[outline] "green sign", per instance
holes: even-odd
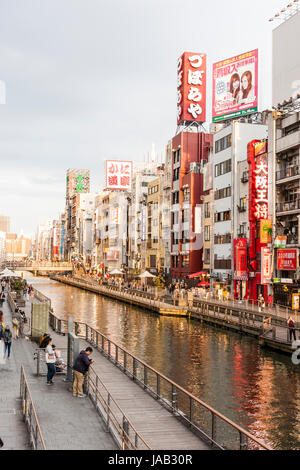
[[[227,119],[231,119],[236,117],[240,117],[251,114],[255,113],[258,111],[258,107],[254,107],[248,109],[226,114],[219,116],[213,118],[213,122],[217,122],[222,121]]]
[[[277,279],[277,278],[273,280],[273,283],[276,284],[281,283],[281,279]]]

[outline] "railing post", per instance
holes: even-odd
[[[189,413],[190,425],[192,424],[193,416],[193,399],[191,396],[189,399],[190,403],[189,404]]]
[[[104,351],[104,337],[105,336],[101,335],[101,347],[103,353]]]
[[[108,392],[107,403],[107,423],[106,421],[107,430],[109,430],[109,426],[110,410],[110,395]]]
[[[124,371],[128,370],[127,369],[127,354],[125,350],[124,352],[123,365]]]
[[[111,343],[109,339],[108,342],[108,357],[111,358]]]
[[[119,349],[117,345],[116,344],[116,349],[115,360],[115,364],[118,364],[118,353]]]
[[[133,357],[133,382],[137,376],[137,368],[136,359],[137,358]]]
[[[40,352],[42,351],[38,350],[37,353],[37,376],[41,375],[40,374]]]
[[[212,441],[216,442],[216,416],[213,412],[211,413],[212,419],[211,436]]]
[[[96,332],[96,347],[98,350],[99,338],[99,334],[97,330]]]
[[[248,440],[247,436],[242,433],[240,433],[240,450],[248,450]]]
[[[88,343],[88,326],[86,323],[85,328],[86,326],[85,331],[86,329],[85,335],[85,339]]]
[[[178,404],[177,403],[177,394],[176,387],[172,384],[171,394],[172,394],[171,402],[172,404],[172,410],[174,413],[177,409]]]
[[[128,444],[129,428],[129,424],[124,415],[123,417],[123,425],[122,423],[123,431],[123,442],[124,450],[129,448]]]
[[[160,376],[157,372],[157,399],[160,398]]]
[[[146,366],[144,366],[144,389],[147,389],[148,383],[148,370]]]

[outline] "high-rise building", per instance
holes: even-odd
[[[10,231],[10,217],[2,215],[0,215],[0,231],[2,232],[9,233]]]

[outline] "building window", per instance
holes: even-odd
[[[190,188],[188,187],[187,189],[186,187],[183,191],[183,201],[186,202],[190,202]]]
[[[181,264],[182,268],[186,268],[189,267],[190,262],[190,258],[189,255],[182,255],[182,257]]]
[[[174,268],[178,268],[179,266],[179,256],[177,255],[173,256],[172,257],[172,267]]]
[[[210,264],[210,249],[205,249],[204,252],[204,263],[207,264],[205,265]]]
[[[205,242],[209,242],[210,240],[210,226],[205,226],[204,229],[204,236]]]
[[[214,263],[214,269],[219,270],[231,270],[231,259],[219,259],[215,258]]]
[[[245,196],[244,198],[240,198],[240,202],[239,209],[241,212],[245,212],[247,208],[247,199]]]
[[[215,213],[215,223],[227,221],[230,221],[231,219],[231,211],[225,211],[227,212],[223,212]]]
[[[177,225],[179,222],[179,212],[175,212],[173,213],[172,214],[172,219],[173,225]]]
[[[218,190],[215,191],[215,200],[220,200],[226,198],[231,197],[232,193],[231,188],[231,186],[228,186],[228,187]]]
[[[180,162],[180,157],[181,153],[180,149],[176,151],[173,154],[173,163],[175,164]]]
[[[230,244],[232,240],[232,238],[231,234],[226,234],[224,235],[215,235],[214,240],[214,244],[217,245]]]
[[[230,134],[220,139],[215,142],[215,154],[220,152],[230,147],[231,147],[232,135]]]
[[[183,244],[187,244],[190,243],[190,236],[188,231],[183,231],[182,234],[182,242]]]
[[[204,217],[207,218],[205,219],[210,218],[210,203],[208,202],[209,203],[205,203],[204,206]]]
[[[173,205],[179,204],[179,191],[175,192],[174,191],[172,199],[173,203]]]
[[[232,171],[232,166],[231,159],[228,160],[223,162],[222,162],[216,165],[215,166],[215,177],[218,177],[226,174]]]
[[[173,182],[178,181],[179,179],[180,168],[176,168],[178,169],[173,170]]]

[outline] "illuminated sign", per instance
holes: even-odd
[[[111,208],[110,215],[110,222],[113,224],[118,224],[119,222],[119,211],[118,207],[113,207],[115,208]]]
[[[177,120],[178,124],[187,121],[205,122],[206,118],[206,54],[185,52],[178,60],[177,73]]]
[[[235,267],[234,280],[239,281],[248,281],[248,242],[246,238],[241,239],[234,239],[234,263]]]
[[[296,249],[281,249],[277,251],[277,269],[281,271],[296,271],[298,266],[298,250]]]
[[[132,185],[133,162],[118,161],[114,161],[110,160],[111,161],[106,161],[106,189],[115,190],[126,190],[130,192]]]
[[[258,221],[262,219],[264,220],[268,219],[268,157],[267,153],[261,153],[261,143],[255,145],[255,171],[254,169],[255,177],[255,217]],[[259,154],[257,157],[257,146]]]
[[[270,248],[262,248],[261,257],[261,283],[262,285],[271,284],[272,278],[272,254]]]
[[[268,244],[272,242],[272,220],[265,220],[261,219],[260,222],[260,242],[263,244]]]
[[[213,122],[216,122],[241,116],[257,112],[258,108],[258,50],[254,50],[217,63],[213,64]]]

